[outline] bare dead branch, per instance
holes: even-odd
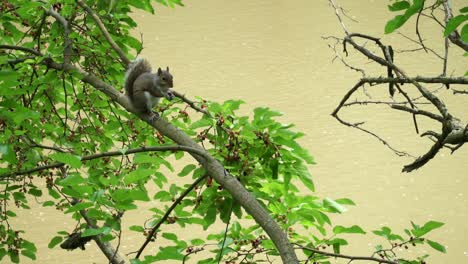
[[[430,112],[423,110],[416,109],[410,108],[400,105],[392,105],[391,107],[394,109],[404,111],[417,115],[423,115],[430,118],[440,122],[442,122],[444,121],[443,117],[437,115],[431,112]]]

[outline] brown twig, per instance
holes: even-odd
[[[372,257],[360,256],[355,256],[340,254],[323,251],[308,247],[305,247],[298,244],[295,244],[297,249],[305,250],[308,251],[325,256],[335,257],[336,258],[347,259],[351,261],[355,261],[362,260],[388,264],[399,264],[399,262],[398,261],[394,261]]]

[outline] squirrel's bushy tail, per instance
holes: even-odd
[[[128,96],[132,96],[132,90],[133,84],[138,77],[139,76],[144,73],[152,71],[150,63],[145,59],[143,58],[139,58],[130,64],[126,72],[125,77],[125,81],[124,85],[126,93]]]

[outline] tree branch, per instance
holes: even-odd
[[[392,108],[398,110],[405,111],[413,114],[422,115],[426,116],[437,121],[442,122],[444,121],[443,117],[440,116],[430,112],[423,110],[416,109],[410,108],[400,105],[391,105]]]
[[[374,84],[380,84],[393,83],[397,84],[406,83],[418,82],[423,83],[438,83],[447,85],[448,84],[468,84],[468,77],[439,77],[441,76],[435,77],[424,77],[416,76],[418,77],[402,78],[375,77],[364,78],[360,79],[365,83]]]
[[[80,161],[86,161],[106,157],[125,155],[133,154],[142,152],[163,151],[183,151],[198,155],[201,157],[208,158],[207,153],[191,147],[177,145],[175,146],[162,146],[142,147],[128,150],[124,152],[118,151],[113,151],[94,154],[82,157]],[[8,177],[13,177],[21,175],[27,175],[35,172],[62,167],[67,164],[61,162],[57,163],[40,166],[30,169],[17,172],[8,173],[0,175],[0,179],[4,179]]]
[[[106,39],[112,47],[117,53],[121,60],[125,65],[129,65],[131,62],[126,56],[125,54],[120,48],[114,41],[100,19],[90,7],[85,4],[82,0],[77,0],[78,5],[79,5],[90,15],[97,25]]]
[[[273,219],[269,213],[237,179],[228,173],[221,164],[207,153],[206,158],[195,153],[189,153],[200,162],[210,176],[214,178],[219,184],[225,188],[256,221],[262,227],[272,240],[279,252],[284,263],[293,264],[299,263],[293,248],[286,234],[283,230]],[[155,120],[151,120],[147,114],[137,112],[132,106],[127,96],[119,92],[112,86],[106,83],[93,74],[84,71],[72,65],[61,65],[56,63],[50,58],[45,58],[44,63],[50,67],[58,70],[62,70],[79,74],[82,81],[89,84],[106,95],[129,111],[133,113],[156,129],[161,133],[180,145],[194,148],[206,153],[204,149],[183,132],[162,118]]]
[[[31,53],[37,56],[42,56],[42,54],[38,51],[34,49],[19,46],[9,45],[0,45],[0,49],[5,49],[18,50],[26,52]]]

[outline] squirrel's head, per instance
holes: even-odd
[[[162,86],[165,87],[172,88],[173,86],[173,76],[170,74],[169,69],[167,66],[165,71],[160,68],[158,68],[157,74],[159,78],[159,80]]]

